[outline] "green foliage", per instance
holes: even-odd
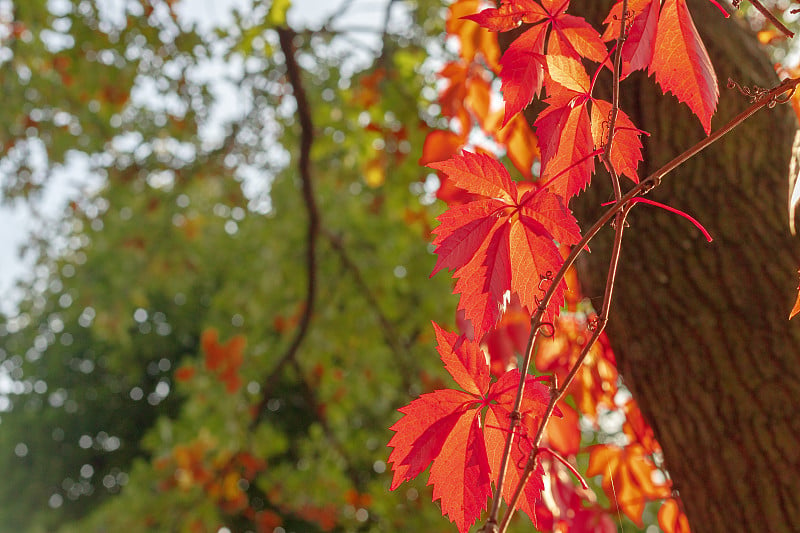
[[[7,200],[47,187],[47,177],[74,157],[84,160],[102,187],[71,204],[56,227],[41,230],[36,274],[16,315],[0,326],[2,367],[14,383],[0,420],[0,468],[7,476],[0,490],[0,525],[13,531],[211,531],[225,524],[232,530],[352,531],[418,530],[433,522],[446,531],[422,484],[389,494],[385,447],[396,408],[440,378],[428,321],[452,322],[450,284],[444,277],[427,280],[434,259],[426,247],[429,223],[439,211],[426,195],[417,161],[425,133],[419,92],[433,81],[420,64],[442,27],[438,1],[417,2],[410,27],[401,35],[387,34],[375,63],[351,74],[354,63],[332,32],[301,33],[296,40],[315,130],[311,172],[322,226],[317,245],[317,296],[308,333],[290,363],[278,366],[292,343],[306,304],[306,213],[297,172],[299,130],[274,27],[283,5],[254,6],[211,34],[191,28],[177,15],[179,2],[126,3],[124,16],[111,20],[94,2],[74,1],[55,14],[40,2],[15,3],[13,16],[22,33],[10,41],[2,82],[6,104],[0,112],[1,165],[15,178],[2,182]],[[213,62],[229,66],[241,113],[215,114],[222,92],[200,73]],[[210,365],[206,334],[214,328],[231,375]],[[69,37],[63,50],[48,44],[47,30],[55,27]],[[225,347],[235,338],[246,339],[240,365]],[[254,426],[254,410],[263,400],[266,410]]]

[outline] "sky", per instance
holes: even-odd
[[[8,205],[0,205],[0,313],[13,314],[21,294],[13,288],[16,281],[31,276],[31,257],[24,261],[20,256],[20,249],[32,231],[42,223],[55,222],[71,199],[88,193],[87,167],[77,159],[54,173],[41,198],[31,203]],[[288,23],[296,29],[303,28],[317,29],[332,14],[340,12],[344,6],[348,6],[338,23],[343,26],[364,26],[381,28],[388,0],[292,0],[292,5],[288,13]],[[178,5],[179,15],[189,21],[195,22],[202,28],[210,28],[213,23],[224,24],[231,20],[231,13],[234,8],[244,9],[250,4],[250,0],[183,0]],[[105,5],[111,9],[118,8],[125,0],[106,0]],[[230,94],[230,106],[219,106],[229,109],[235,108],[235,94]],[[368,42],[371,37],[367,34],[361,34],[356,38]],[[399,1],[393,8],[397,14],[402,8]],[[210,72],[220,71],[218,67],[212,66]],[[51,0],[52,4],[60,0]]]

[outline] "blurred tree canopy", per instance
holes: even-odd
[[[441,387],[447,378],[434,349],[430,319],[455,330],[451,281],[444,274],[428,279],[435,261],[429,244],[432,223],[444,207],[436,202],[437,179],[418,164],[429,131],[451,129],[442,107],[461,108],[466,95],[452,90],[439,102],[443,82],[434,73],[458,52],[445,35],[448,0],[219,1],[173,0],[0,0],[0,191],[4,203],[37,206],[44,194],[65,194],[64,181],[78,183],[78,192],[55,220],[39,223],[26,248],[34,263],[14,310],[0,324],[0,531],[91,531],[452,531],[420,478],[389,493],[388,429],[410,397]],[[777,264],[770,253],[781,249],[782,273],[730,275],[736,284],[751,278],[748,299],[737,309],[729,300],[703,311],[715,320],[724,315],[731,343],[719,342],[721,327],[704,329],[710,340],[698,343],[681,328],[696,322],[698,303],[692,300],[660,318],[643,294],[664,290],[654,301],[669,301],[675,293],[697,300],[697,289],[656,288],[635,261],[621,268],[620,313],[628,313],[610,327],[621,361],[626,377],[639,387],[659,438],[681,435],[687,425],[674,404],[695,401],[681,409],[704,431],[723,418],[731,422],[675,472],[682,491],[726,504],[724,515],[737,525],[742,511],[759,521],[775,497],[746,476],[737,477],[739,500],[730,497],[730,479],[705,473],[731,469],[717,457],[739,457],[738,442],[723,431],[740,431],[742,416],[724,417],[759,393],[756,368],[718,374],[737,392],[743,380],[754,384],[743,402],[717,393],[712,411],[664,378],[664,361],[706,369],[711,356],[696,347],[716,346],[725,365],[738,342],[757,352],[763,344],[741,342],[738,336],[758,316],[791,369],[797,337],[762,285],[777,286],[796,269],[796,244],[786,237],[757,260]],[[719,206],[693,191],[703,189],[730,200],[727,176],[747,174],[744,168],[728,168],[747,153],[759,191],[785,187],[774,115],[765,115],[763,130],[743,130],[750,139],[772,138],[769,148],[752,153],[752,140],[712,150],[685,171],[699,182],[686,190],[698,216]],[[700,29],[713,35],[711,53],[728,57],[737,79],[750,80],[756,63],[766,71],[762,85],[769,86],[774,73],[741,44],[747,41],[710,23]],[[673,101],[663,106],[641,106],[669,154],[647,148],[650,160],[672,157],[690,130],[678,126]],[[759,208],[770,229],[784,227],[784,199],[760,193],[745,196],[770,200]],[[661,265],[680,249],[667,239],[663,250],[643,252],[642,264]],[[794,494],[795,471],[759,450],[782,475],[782,494]],[[449,73],[490,86],[492,82],[462,64]],[[797,426],[793,409],[771,410],[783,417],[769,427]],[[472,39],[461,50],[476,54],[482,35],[451,22]],[[708,294],[744,294],[743,289],[721,291],[702,268]],[[464,142],[473,132],[439,131],[439,140]],[[715,247],[734,264],[745,263],[738,248]],[[718,215],[737,229],[746,217],[735,210]],[[458,14],[475,13],[479,0],[459,0]],[[753,468],[762,485],[777,486],[776,478]],[[666,438],[682,460],[685,440]],[[678,338],[690,360],[674,358]],[[740,100],[729,99],[725,113],[739,112]],[[647,507],[644,523],[655,522],[655,507]],[[534,157],[530,138],[515,138]],[[679,253],[689,261],[700,261],[701,253]],[[688,376],[701,383],[709,374],[695,371]],[[750,243],[756,239],[736,234],[732,241]],[[584,441],[599,442],[597,435],[583,431]],[[598,490],[600,506],[614,505]],[[637,527],[620,516],[627,532]],[[716,493],[707,482],[721,479]],[[652,244],[652,231],[639,237]],[[531,530],[524,517],[518,530]]]
[[[285,27],[288,2],[251,2],[218,21],[199,16],[203,2],[62,0],[0,3],[2,22],[0,140],[3,201],[35,201],[59,174],[76,178],[84,187],[56,223],[41,225],[30,244],[37,261],[17,313],[0,324],[0,358],[5,392],[0,398],[0,530],[22,531],[214,531],[225,525],[231,530],[358,531],[449,530],[422,483],[389,494],[385,447],[396,408],[441,379],[428,320],[453,323],[449,280],[427,280],[434,259],[426,247],[431,221],[440,212],[418,162],[427,128],[436,118],[433,69],[423,64],[431,49],[442,53],[444,9],[439,1],[359,3],[346,0],[326,6],[331,18],[313,27],[295,27],[282,44],[277,29]],[[313,129],[310,169],[314,203],[308,205],[297,163],[302,134],[285,55],[287,45],[295,51]],[[367,28],[344,28],[340,16],[381,4],[377,23]],[[299,324],[311,305],[311,323],[297,347]],[[309,223],[311,210],[319,222],[311,238]]]

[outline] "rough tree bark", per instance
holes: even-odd
[[[663,446],[666,464],[695,532],[768,531],[774,533],[796,531],[800,524],[800,417],[796,414],[800,388],[800,322],[786,320],[796,294],[800,247],[787,228],[787,166],[795,123],[788,105],[761,112],[708,150],[671,174],[649,197],[686,211],[699,219],[716,239],[710,244],[685,220],[655,208],[639,205],[630,214],[608,330],[624,379]],[[713,123],[716,128],[749,104],[738,92],[724,88],[728,76],[744,85],[773,86],[778,80],[765,54],[745,29],[702,1],[690,5],[720,79],[720,105]],[[623,84],[623,107],[639,127],[651,133],[639,175],[645,176],[704,136],[698,122],[672,95],[662,96],[652,80],[641,76]],[[592,251],[579,266],[585,293],[601,301],[612,234],[608,229],[591,245]],[[611,193],[603,171],[597,173],[594,187],[574,205],[581,221],[593,220]],[[572,11],[607,10],[606,2],[573,2]]]

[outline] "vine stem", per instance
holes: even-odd
[[[790,38],[794,38],[794,33],[791,31],[773,14],[758,0],[749,0],[752,5],[783,34]]]
[[[585,346],[562,384],[552,390],[550,400],[540,423],[532,445],[532,450],[525,468],[516,486],[507,511],[500,525],[499,532],[506,532],[523,490],[535,468],[545,430],[558,402],[566,393],[587,355],[605,328],[614,287],[626,216],[632,205],[628,205],[625,209],[617,211],[615,217],[615,235],[608,273],[603,304],[594,333]],[[612,107],[609,118],[608,137],[600,155],[611,178],[615,201],[619,202],[622,196],[619,177],[611,161],[611,153],[619,107],[620,78],[622,50],[626,35],[626,22],[628,10],[628,0],[623,0],[620,18],[620,29],[617,37],[612,86]],[[537,333],[539,329],[537,318],[537,324],[533,324],[516,397],[514,414],[506,444],[501,474],[505,473],[510,455],[511,442],[513,438],[513,430],[521,417],[519,410],[524,392],[525,379],[531,362]],[[550,298],[546,297],[536,314],[541,317],[542,310],[547,308]],[[550,283],[548,294],[561,282],[556,278]],[[498,496],[502,493],[498,489]]]
[[[604,330],[606,325],[614,289],[626,217],[633,204],[629,204],[621,211],[617,212],[615,223],[615,237],[607,277],[602,309],[596,320],[596,326],[591,337],[582,350],[563,382],[555,389],[551,391],[550,400],[538,428],[537,433],[532,443],[532,451],[512,497],[508,504],[508,509],[500,526],[499,532],[504,533],[507,529],[523,490],[534,471],[539,453],[541,450],[540,446],[548,423],[551,418],[557,404],[565,395],[582,365],[586,357]]]

